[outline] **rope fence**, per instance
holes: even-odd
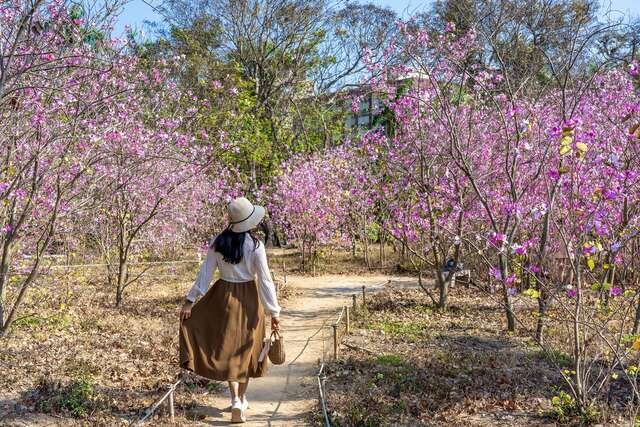
[[[326,393],[325,388],[326,376],[324,372],[325,367],[325,363],[322,363],[318,372],[317,377],[319,396],[319,400],[321,408],[323,414],[324,422],[325,427],[331,427],[330,419],[328,413],[326,402],[326,397],[325,399]]]
[[[345,335],[351,334],[352,326],[352,322],[357,316],[361,316],[365,320],[367,316],[367,296],[368,292],[367,287],[363,284],[361,294],[352,294],[351,299],[351,306],[347,305],[343,306],[334,321],[329,327],[324,330],[329,332],[323,339],[323,350],[320,368],[317,374],[319,404],[322,411],[325,427],[331,427],[331,423],[326,398],[326,363],[330,360],[334,361],[338,360],[340,353],[340,345]],[[384,282],[372,286],[375,287],[386,284],[391,284],[392,280],[390,279]],[[358,295],[360,295],[360,304],[359,301]]]
[[[170,415],[171,423],[174,423],[175,419],[175,406],[174,393],[176,388],[182,381],[182,379],[179,379],[169,387],[169,390],[158,400],[150,407],[146,410],[143,416],[138,419],[133,421],[130,425],[131,427],[140,426],[150,418],[165,400],[167,401]]]

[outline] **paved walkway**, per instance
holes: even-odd
[[[361,293],[362,285],[366,285],[369,290],[380,288],[387,282],[388,276],[337,276],[326,275],[312,278],[304,277],[291,277],[288,283],[302,293],[283,305],[282,324],[288,360],[284,365],[277,366],[271,365],[269,373],[267,377],[254,380],[250,385],[247,394],[250,406],[247,412],[248,421],[244,426],[300,426],[309,425],[309,413],[317,403],[317,384],[316,375],[323,350],[323,341],[332,346],[330,325],[344,304],[351,304],[351,295],[357,292]],[[230,398],[220,396],[207,403],[207,407],[198,408],[198,412],[206,414],[206,418],[196,424],[200,426],[228,426],[230,417]],[[394,279],[394,284],[407,282],[411,279]]]

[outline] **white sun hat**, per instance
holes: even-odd
[[[233,200],[227,204],[227,209],[230,221],[230,228],[232,232],[240,233],[248,231],[253,229],[261,222],[265,215],[266,210],[263,206],[254,205],[247,199],[243,197],[240,197]]]

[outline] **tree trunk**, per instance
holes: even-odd
[[[255,160],[251,159],[253,160],[250,160],[250,172],[251,188],[254,190],[258,188],[257,177],[257,169]]]
[[[8,271],[10,256],[10,251],[11,245],[9,239],[5,239],[2,249],[2,257],[0,261],[0,332],[4,332],[8,327],[8,325],[5,325],[5,300],[5,291],[7,283],[8,275]]]
[[[511,295],[508,293],[508,289],[506,285],[506,279],[508,276],[508,269],[507,262],[504,255],[500,255],[499,257],[501,276],[502,274],[502,280],[503,300],[507,322],[507,328],[509,332],[514,332],[516,328],[515,315],[513,311],[513,307]]]
[[[366,232],[366,219],[364,219],[363,222],[363,238],[365,257],[365,261],[367,268],[370,268],[369,250],[367,233]]]
[[[379,266],[382,267],[384,266],[384,231],[381,227],[379,234]]]
[[[282,247],[282,242],[280,238],[279,234],[275,228],[274,228],[271,230],[272,240],[274,247]]]
[[[604,303],[605,307],[609,307],[610,293],[614,285],[615,275],[615,265],[612,265],[609,257],[607,257],[606,262],[609,266],[609,268],[605,276],[605,280],[604,284],[607,285],[608,283],[608,288],[604,289]],[[607,286],[603,286],[603,288],[605,287]]]
[[[355,259],[356,255],[356,240],[355,236],[352,235],[351,242],[351,250],[352,258]]]
[[[544,290],[540,289],[540,294],[538,300],[538,316],[536,324],[536,332],[535,337],[539,344],[539,345],[543,345],[544,341],[544,337],[545,317],[547,308],[546,293]]]
[[[447,308],[449,285],[450,287],[451,277],[454,276],[452,272],[445,275],[440,271],[436,264],[436,274],[439,290],[439,294],[438,309],[443,311]]]
[[[126,257],[120,257],[119,261],[118,270],[118,276],[116,294],[116,307],[120,306],[122,302],[125,288],[127,284],[128,274],[128,265]]]
[[[314,249],[312,253],[312,274],[315,278],[316,274],[317,254],[317,253],[318,252]]]
[[[637,301],[637,305],[635,315],[634,323],[633,327],[632,334],[637,335],[640,331],[640,298],[638,298]]]
[[[272,227],[270,223],[270,221],[265,220],[260,223],[260,227],[265,237],[265,247],[274,247],[274,234],[272,231]]]
[[[41,250],[36,252],[36,259],[28,275],[22,283],[21,288],[4,324],[0,330],[0,338],[5,338],[17,312],[18,307],[21,305],[27,290],[34,281],[37,276],[38,276],[41,259],[41,255],[48,246],[51,237],[50,233],[45,240]]]
[[[22,284],[21,288],[15,301],[10,311],[4,324],[0,330],[0,338],[3,338],[7,336],[10,327],[13,321],[18,308],[22,302],[29,286],[30,286],[38,272],[38,267],[34,267],[27,278]]]
[[[573,320],[573,366],[575,373],[575,396],[582,413],[585,407],[585,402],[584,385],[583,381],[585,377],[585,373],[582,368],[583,366],[582,360],[583,352],[583,348],[582,341],[580,336],[582,331],[581,327],[582,317],[581,309],[582,303],[582,292],[581,281],[582,277],[581,272],[580,265],[577,261],[576,272],[575,276],[576,280],[576,302]]]

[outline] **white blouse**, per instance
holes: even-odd
[[[232,264],[224,261],[223,255],[212,248],[213,239],[210,243],[206,258],[201,267],[193,285],[187,296],[188,301],[194,302],[198,296],[204,295],[208,290],[216,268],[220,273],[220,278],[228,282],[239,283],[251,281],[257,276],[258,289],[261,301],[266,310],[273,317],[278,317],[281,309],[278,303],[275,288],[267,262],[265,246],[262,242],[258,242],[258,247],[254,249],[254,240],[248,237],[244,243],[242,260],[237,264]]]

